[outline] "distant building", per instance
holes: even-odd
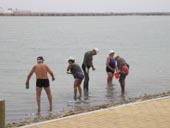
[[[17,9],[9,8],[7,10],[2,8],[1,6],[0,8],[0,13],[7,14],[30,14],[32,12],[29,10],[21,10]]]
[[[30,14],[32,12],[29,10],[22,10],[17,9],[13,10],[13,13],[18,14]]]
[[[12,14],[13,12],[12,8],[7,9],[9,10],[4,10],[4,13],[8,14]]]

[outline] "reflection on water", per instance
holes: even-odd
[[[88,100],[89,98],[89,92],[85,90],[84,91],[84,100]]]
[[[126,98],[128,98],[128,96],[126,96],[126,90],[124,94],[120,93],[122,92],[117,91],[117,88],[119,88],[119,85],[115,84],[117,85],[114,84],[113,86],[107,86],[106,89],[106,97],[111,103],[122,102],[126,101]]]
[[[106,91],[106,95],[107,99],[109,99],[113,100],[114,98],[114,86],[107,86]]]

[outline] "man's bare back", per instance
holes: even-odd
[[[52,73],[52,72],[47,65],[42,63],[39,63],[33,67],[33,71],[35,72],[37,80],[38,79],[48,79],[48,77],[47,73],[53,74]]]

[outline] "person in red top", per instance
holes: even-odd
[[[129,73],[129,64],[126,63],[125,59],[119,56],[114,55],[116,56],[114,57],[117,63],[118,73],[119,71],[120,76],[119,81],[121,88],[121,93],[124,94],[125,90],[125,81],[126,77]]]

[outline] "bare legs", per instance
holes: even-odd
[[[50,108],[49,110],[52,111],[52,96],[50,87],[46,87],[48,88],[45,88],[45,91],[48,97]]]
[[[41,109],[41,105],[40,107],[41,103],[40,105],[41,100],[41,96],[42,88],[36,87],[36,97],[38,108],[38,113],[40,113]]]
[[[108,76],[107,78],[107,82],[108,86],[111,86],[112,84],[112,82],[114,74],[111,72],[107,72]]]
[[[119,80],[121,88],[121,90],[122,96],[125,92],[125,84],[126,74],[122,73],[120,73],[120,77]]]
[[[41,96],[42,88],[38,87],[36,87],[36,96],[38,108],[38,113],[40,113],[41,109]],[[44,88],[48,98],[50,107],[50,111],[52,111],[52,96],[51,92],[50,87],[46,87],[48,88]]]
[[[74,98],[76,101],[77,97],[77,90],[79,93],[79,99],[82,95],[82,90],[80,85],[81,85],[82,80],[78,79],[75,79],[74,84]]]

